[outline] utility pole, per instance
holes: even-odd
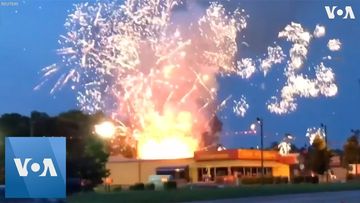
[[[264,148],[263,143],[263,136],[264,138],[263,131],[263,119],[258,117],[257,120],[257,121],[260,126],[260,133],[261,141],[260,145],[261,151],[261,184],[264,184],[264,159],[263,152]]]
[[[326,125],[322,123],[321,122],[321,126],[324,132],[325,136],[324,136],[325,138],[326,150],[328,150],[328,138],[327,129],[327,125]],[[328,184],[329,179],[328,181],[329,175],[328,171],[329,169],[329,165],[327,162],[326,167],[326,181]]]
[[[357,177],[358,173],[358,168],[359,158],[360,148],[356,148],[358,149],[356,153],[356,157],[355,170],[355,174]],[[359,139],[360,131],[359,129],[355,130],[351,129],[351,131],[356,137],[358,141]],[[360,84],[360,80],[359,78],[359,82]]]

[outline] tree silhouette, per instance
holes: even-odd
[[[278,151],[278,148],[279,142],[275,141],[271,143],[269,148],[267,149],[271,150]]]
[[[360,130],[353,130],[351,135],[347,140],[343,147],[344,152],[343,163],[344,166],[347,167],[351,164],[359,163],[360,159],[360,147],[359,140]]]
[[[308,164],[305,164],[314,172],[323,175],[325,171],[327,171],[329,167],[330,159],[332,157],[332,153],[331,152],[326,145],[325,140],[318,136],[314,139],[314,140],[308,152]]]

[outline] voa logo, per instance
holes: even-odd
[[[29,163],[32,159],[31,158],[27,158],[22,162],[20,158],[14,158],[14,160],[19,176],[24,177],[28,176],[28,167]],[[41,177],[45,177],[49,171],[50,176],[55,177],[57,177],[57,175],[53,162],[51,158],[44,158],[43,161],[43,170],[41,174],[39,176]],[[34,162],[34,163],[31,164],[30,168],[34,173],[39,172],[41,167],[39,163]]]
[[[6,137],[5,140],[5,198],[66,198],[66,141],[65,137]]]
[[[325,8],[327,15],[329,19],[335,19],[336,16],[341,17],[343,18],[341,19],[355,19],[355,16],[353,10],[351,6],[345,6],[345,8],[340,8],[337,6],[325,6]]]

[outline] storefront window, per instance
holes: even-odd
[[[198,181],[206,181],[207,179],[206,175],[207,177],[207,168],[199,168],[197,169],[198,171]]]
[[[245,176],[251,176],[251,171],[249,167],[245,167]]]
[[[244,176],[245,172],[244,171],[244,167],[231,167],[231,174],[234,175],[235,175],[236,172],[237,174],[238,177]]]
[[[265,174],[269,176],[272,176],[272,168],[271,167],[267,167],[265,171]]]
[[[216,176],[227,176],[228,174],[228,168],[226,167],[219,167],[217,168],[216,169]]]

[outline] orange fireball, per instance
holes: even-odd
[[[144,120],[146,128],[138,135],[138,158],[145,159],[171,159],[193,157],[194,152],[198,146],[198,140],[192,136],[193,119],[190,112],[182,111],[178,113],[172,112],[171,110],[167,110],[162,116],[155,112],[146,115]]]

